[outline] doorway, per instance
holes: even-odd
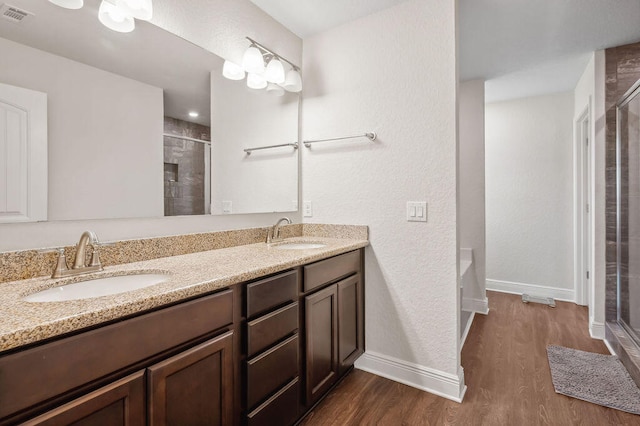
[[[593,192],[592,187],[592,150],[590,138],[590,109],[588,106],[575,122],[576,136],[576,147],[575,151],[576,157],[575,166],[576,164],[575,179],[576,184],[575,193],[575,210],[576,214],[575,229],[575,296],[577,305],[590,306],[592,299],[591,295],[592,269],[591,261],[592,233]]]

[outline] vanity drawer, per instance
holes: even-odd
[[[0,419],[19,411],[98,379],[206,334],[231,324],[233,320],[232,311],[232,290],[221,292],[119,322],[9,355],[0,358]]]
[[[356,250],[308,265],[304,267],[304,292],[306,292],[323,285],[351,275],[360,271],[360,263],[361,261],[360,250]]]
[[[247,362],[247,408],[251,409],[266,398],[280,387],[298,375],[298,354],[299,340],[297,334],[278,345],[255,358]]]
[[[290,301],[295,301],[298,296],[298,270],[294,270],[265,279],[247,285],[246,291],[247,307],[246,318],[251,318],[261,313],[265,312],[282,305]]]
[[[247,352],[250,357],[272,345],[281,339],[293,333],[298,329],[299,317],[299,310],[298,303],[296,302],[280,309],[251,321],[247,325]]]
[[[299,378],[295,378],[279,391],[248,415],[248,426],[269,426],[275,424],[288,425],[292,424],[298,418],[299,398]]]

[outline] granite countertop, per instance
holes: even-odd
[[[321,242],[327,246],[318,249],[284,250],[262,243],[245,245],[107,267],[101,272],[73,277],[54,279],[43,277],[4,283],[0,284],[0,352],[138,313],[240,283],[367,246],[369,240],[313,237],[293,237],[285,241]],[[63,302],[26,302],[21,298],[42,290],[74,282],[84,281],[91,278],[120,275],[137,272],[161,272],[170,274],[169,280],[146,288],[108,296]]]

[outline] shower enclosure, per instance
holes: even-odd
[[[640,344],[640,79],[621,99],[617,105],[617,213],[617,301],[618,323],[639,346]]]

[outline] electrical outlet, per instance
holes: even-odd
[[[222,201],[222,206],[223,214],[231,214],[232,212],[232,201]]]
[[[303,204],[303,217],[312,217],[313,215],[313,210],[312,201],[304,201]]]

